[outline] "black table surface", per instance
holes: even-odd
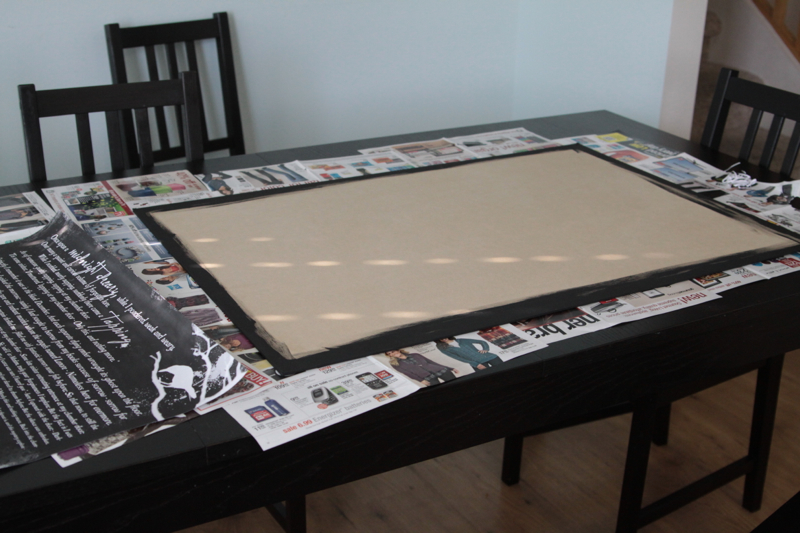
[[[362,478],[511,435],[534,430],[663,391],[667,394],[684,394],[719,381],[769,357],[800,347],[800,276],[789,275],[727,291],[722,298],[697,306],[562,341],[494,368],[416,393],[409,397],[262,453],[250,435],[221,410],[64,469],[50,459],[0,471],[0,528],[4,531],[34,531],[67,527],[119,531],[144,528],[148,531],[172,531]],[[209,160],[189,169],[196,173],[355,154],[362,148],[520,127],[550,138],[619,131],[626,135],[692,154],[722,169],[736,160],[610,112],[600,111],[393,136]],[[763,180],[780,180],[774,173],[747,166],[752,175]],[[0,196],[33,189],[29,184],[0,188]],[[83,180],[77,179],[49,181],[45,188]],[[156,166],[155,171],[176,170],[186,165]],[[97,175],[92,180],[113,176]]]

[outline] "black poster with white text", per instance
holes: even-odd
[[[242,376],[241,366],[223,349],[206,338],[203,333],[76,226],[59,215],[39,233],[20,241],[0,246],[0,439],[0,468],[29,462],[101,437],[188,412],[198,405],[218,397]]]

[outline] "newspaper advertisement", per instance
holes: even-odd
[[[629,137],[619,132],[597,135],[597,139],[603,142],[616,144],[638,152],[652,158],[661,159],[670,158],[679,155],[679,152],[664,147],[659,145]]]
[[[298,162],[319,180],[335,180],[416,168],[414,164],[406,160],[397,152],[392,150],[378,154],[349,156],[338,158],[302,161]]]
[[[579,308],[569,310],[512,323],[516,327],[534,339],[548,344],[608,328],[613,325],[602,320],[596,315]]]
[[[166,173],[96,182],[84,183],[53,188],[44,189],[43,193],[54,210],[63,212],[72,220],[79,223],[117,218],[132,215],[135,208],[206,198],[213,195],[202,182],[186,171]]]
[[[722,196],[714,199],[717,201],[743,211],[765,218],[765,213],[790,206],[791,202],[800,195],[800,182],[792,181],[773,184],[760,183],[748,189],[731,191],[728,195]]]
[[[393,373],[369,358],[362,358],[344,363],[312,370],[286,378],[264,388],[258,392],[225,404],[222,408],[256,439],[262,450],[269,449],[407,396],[418,390],[417,386],[397,373]]]
[[[800,253],[793,253],[775,259],[758,262],[746,266],[745,268],[767,279],[771,279],[800,270]]]
[[[764,280],[765,278],[745,267],[741,267],[692,279],[691,281],[706,291],[713,293],[720,293],[738,287],[755,282]]]
[[[213,192],[214,196],[222,196],[271,189],[316,181],[320,181],[297,161],[280,164],[226,171],[215,172],[208,174],[199,174],[195,176],[200,180]]]
[[[81,227],[99,244],[121,262],[127,264],[150,260],[161,260],[171,257],[166,249],[154,236],[150,230],[134,215],[117,218],[101,220],[94,222],[85,222]]]
[[[11,242],[29,236],[48,223],[56,213],[36,193],[30,192],[16,194],[0,197],[0,240],[0,244]]]
[[[480,158],[530,151],[540,149],[540,145],[546,144],[550,141],[523,128],[512,129],[450,138],[446,139],[459,147],[468,150]]]
[[[783,206],[775,209],[760,213],[758,217],[785,228],[796,233],[800,233],[800,210],[790,206]]]
[[[399,153],[407,160],[417,166],[428,166],[476,159],[478,157],[466,149],[458,146],[446,139],[434,140],[358,150],[363,155],[375,155],[393,150]]]
[[[719,298],[719,295],[702,289],[696,284],[690,281],[684,281],[672,285],[598,302],[584,306],[578,306],[584,311],[593,313],[611,324],[618,324],[641,319],[704,303]]]
[[[630,139],[622,134],[609,134],[604,136],[592,135],[588,135],[571,138],[572,141],[624,163],[634,166],[639,166],[646,163],[657,161],[657,157],[639,151],[613,140],[617,138],[624,139]]]
[[[643,170],[658,177],[675,184],[682,184],[687,182],[698,181],[707,185],[715,183],[715,178],[726,175],[723,171],[685,153],[683,153],[671,158],[651,162],[638,166]]]
[[[392,350],[371,356],[392,371],[399,372],[419,386],[426,387],[438,384],[499,365],[511,359],[546,347],[547,343],[531,338],[512,324],[507,324],[453,337],[445,338],[397,350]]]

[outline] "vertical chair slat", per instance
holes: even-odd
[[[118,172],[124,170],[125,166],[123,144],[120,125],[120,111],[105,111],[107,128],[109,144],[109,149],[112,171]]]
[[[150,126],[147,108],[136,108],[134,112],[137,130],[137,137],[139,146],[139,150],[142,168],[148,168],[153,166],[153,152],[150,131]]]
[[[794,167],[800,147],[800,122],[796,122],[792,135],[788,145],[780,172],[783,175],[789,178]]]
[[[217,43],[218,47],[218,59],[220,67],[223,98],[223,104],[225,109],[226,129],[226,134],[230,144],[230,155],[237,155],[245,153],[244,139],[235,74],[232,45],[227,13],[221,12],[213,14],[218,27]]]
[[[177,57],[175,43],[168,43],[166,46],[168,63],[169,79],[178,79],[179,75]],[[182,111],[180,106],[174,106],[177,127],[179,135],[179,140],[184,138]]]
[[[199,78],[199,71],[196,52],[196,41],[185,41],[189,70],[198,73],[198,80]],[[201,133],[202,137],[203,146],[207,146],[209,139],[204,110],[204,107],[202,103],[202,90],[200,94],[201,101],[200,108],[202,127]]]
[[[84,176],[96,174],[93,152],[90,123],[88,113],[81,113],[75,115],[82,172]]]
[[[701,141],[703,145],[715,149],[719,148],[730,108],[730,102],[724,98],[731,79],[738,76],[738,71],[734,71],[729,69],[721,69],[717,85],[713,96]]]
[[[18,86],[23,128],[30,182],[39,183],[46,181],[46,171],[39,119],[38,102],[35,85],[29,84]]]
[[[764,112],[758,109],[753,109],[739,154],[739,158],[742,160],[746,160],[750,157],[761,119]]]
[[[156,129],[160,148],[165,149],[170,147],[168,132],[165,115],[163,106],[154,108],[156,120]],[[145,50],[149,77],[150,81],[159,81],[158,68],[154,45],[147,45]]]
[[[785,120],[783,116],[775,115],[772,121],[760,160],[759,165],[768,169],[772,161],[777,144]]]

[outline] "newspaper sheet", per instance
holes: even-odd
[[[372,358],[392,371],[399,372],[419,386],[425,387],[438,384],[499,365],[511,359],[547,347],[546,342],[531,338],[523,331],[511,324],[508,324],[474,332],[374,355]]]
[[[540,145],[547,144],[549,140],[533,133],[523,128],[512,129],[457,137],[451,137],[446,139],[459,147],[470,151],[479,158],[483,158],[514,153],[530,151],[540,149]]]
[[[390,172],[415,168],[416,166],[393,149],[379,154],[350,156],[337,158],[299,161],[299,163],[318,180],[323,180],[327,181]]]
[[[708,185],[716,183],[715,178],[726,175],[723,171],[685,153],[673,157],[646,163],[638,166],[649,173],[661,178],[672,183],[681,184],[696,181]]]
[[[603,320],[613,324],[618,324],[641,319],[704,303],[711,300],[721,298],[717,294],[706,291],[690,281],[686,281],[671,285],[578,307],[582,310],[596,314]]]
[[[588,135],[571,138],[572,141],[624,163],[637,167],[647,163],[651,163],[656,161],[670,153],[674,155],[674,152],[646,143],[641,142],[618,133],[602,135]]]
[[[331,366],[312,370],[284,379],[264,388],[255,394],[226,403],[223,408],[256,439],[263,451],[269,449],[407,396],[419,388],[403,376],[391,372],[370,358],[363,358]]]
[[[783,227],[796,233],[800,233],[800,210],[790,206],[784,206],[765,212],[759,213],[759,217],[772,223]]]
[[[201,174],[195,175],[217,196],[223,196],[300,184],[319,180],[297,161],[280,164],[234,170],[216,172],[209,174]]]
[[[765,279],[760,275],[752,271],[745,267],[741,267],[692,279],[691,281],[699,286],[708,292],[714,293],[718,293]]]
[[[516,327],[535,339],[548,344],[608,328],[613,325],[602,320],[597,315],[578,308],[569,310],[512,323]]]
[[[778,183],[759,183],[752,187],[742,190],[733,190],[727,195],[716,198],[715,200],[740,210],[766,218],[767,213],[789,206],[792,201],[800,195],[800,180]]]
[[[417,166],[428,166],[475,159],[478,157],[467,149],[458,146],[446,139],[434,140],[358,150],[361,153],[367,155],[375,155],[393,150],[399,153],[407,160]]]
[[[800,271],[800,254],[794,253],[785,256],[748,265],[745,268],[767,279],[770,279],[794,272]]]
[[[133,215],[133,209],[137,208],[212,197],[211,193],[206,186],[186,170],[174,172],[96,182],[85,183],[45,189],[43,193],[53,208],[64,213],[74,221],[79,223],[116,218]]]
[[[28,192],[0,197],[0,244],[15,241],[31,235],[51,220],[55,214],[51,208],[36,193]]]

